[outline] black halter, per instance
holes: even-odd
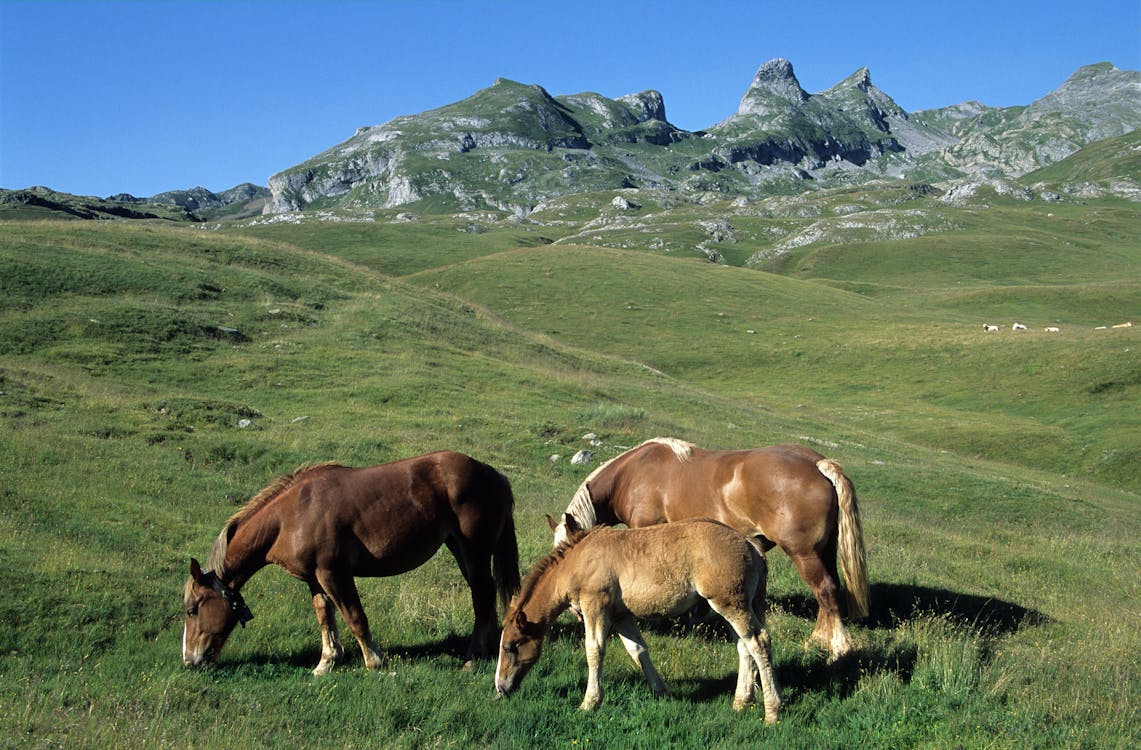
[[[253,615],[239,592],[229,587],[212,571],[206,571],[205,576],[209,578],[212,589],[221,595],[237,618],[240,623],[244,628],[245,623],[253,619]]]

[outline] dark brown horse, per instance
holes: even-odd
[[[854,487],[837,463],[804,446],[788,444],[749,450],[708,451],[674,438],[654,438],[598,467],[582,484],[565,512],[583,529],[599,523],[624,523],[633,528],[697,517],[713,518],[757,539],[766,551],[778,545],[789,555],[819,602],[819,615],[810,640],[829,650],[831,660],[841,657],[853,648],[841,618],[837,560],[842,564],[847,592],[847,615],[862,618],[868,613],[868,591],[864,544]],[[549,518],[557,544],[565,538],[565,520],[558,523]]]
[[[327,464],[303,468],[272,483],[229,519],[215,541],[206,571],[192,558],[185,593],[184,664],[213,663],[235,625],[253,618],[239,591],[249,578],[267,564],[274,563],[308,584],[321,631],[322,655],[314,674],[327,673],[343,653],[337,634],[334,604],[359,642],[367,668],[380,668],[383,662],[360,603],[354,577],[392,576],[414,569],[432,557],[443,543],[452,552],[471,590],[475,622],[467,656],[487,656],[495,652],[498,635],[496,593],[504,609],[520,583],[518,553],[513,517],[513,495],[507,478],[493,468],[458,452],[440,452],[363,469]]]

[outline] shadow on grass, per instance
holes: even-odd
[[[805,695],[826,695],[838,698],[846,698],[854,692],[861,679],[873,674],[890,673],[897,675],[903,683],[910,682],[917,661],[917,653],[914,647],[903,645],[885,651],[859,650],[830,664],[822,653],[807,651],[791,661],[783,661],[775,665],[775,673],[785,707],[793,706]],[[730,701],[736,686],[736,672],[719,677],[706,676],[678,679],[671,686],[675,696],[696,702]],[[756,699],[761,699],[759,686]]]
[[[390,666],[394,666],[400,662],[412,662],[453,659],[459,668],[464,662],[470,636],[451,634],[442,639],[414,644],[379,643],[381,653],[387,658]],[[289,653],[270,653],[252,654],[244,658],[231,659],[229,663],[236,666],[267,667],[293,667],[313,669],[321,659],[321,648],[297,650]],[[364,668],[362,656],[356,642],[350,637],[347,642],[343,638],[344,656],[338,663],[337,668]],[[483,660],[493,663],[498,654],[490,654]],[[226,663],[224,655],[221,667]]]
[[[1024,628],[1049,624],[1050,618],[1040,612],[998,599],[921,586],[891,583],[877,583],[870,587],[870,615],[858,624],[870,629],[890,629],[922,617],[941,615],[957,626],[995,635],[1010,635]],[[791,594],[771,598],[772,603],[788,613],[814,621],[817,616],[818,608],[816,600],[810,594]]]
[[[882,582],[871,587],[871,614],[857,626],[873,630],[895,629],[906,623],[934,616],[945,618],[953,627],[994,638],[1011,635],[1024,628],[1048,624],[1051,619],[1042,613],[1007,601],[935,588]],[[824,652],[817,649],[802,649],[776,665],[777,678],[787,705],[795,704],[800,696],[824,694],[840,698],[849,697],[863,678],[873,674],[892,673],[905,683],[911,682],[918,656],[915,645],[903,642],[893,642],[886,645],[860,649],[829,664]],[[682,637],[696,637],[715,642],[733,642],[733,633],[718,615],[696,609],[690,615],[675,619],[649,619],[639,622],[643,632]],[[671,685],[675,696],[695,702],[713,702],[730,699],[736,683],[736,674],[675,679]],[[771,597],[772,606],[813,623],[818,613],[817,602],[809,593]],[[582,625],[570,622],[556,624],[551,637],[582,640]]]

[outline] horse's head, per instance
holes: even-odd
[[[580,530],[580,527],[573,516],[568,513],[563,513],[558,523],[549,515],[546,516],[553,533],[553,548],[556,548],[567,541],[572,533]]]
[[[523,678],[540,656],[545,629],[539,623],[529,622],[523,611],[514,607],[514,603],[505,618],[495,677],[495,685],[498,696],[506,696],[515,690]]]
[[[182,652],[184,666],[198,666],[215,663],[222,648],[233,629],[239,622],[244,624],[253,617],[239,593],[227,585],[212,571],[203,571],[198,561],[191,558],[190,575],[184,590],[185,619]]]

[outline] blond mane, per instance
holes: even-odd
[[[207,563],[207,570],[213,570],[221,578],[225,573],[225,559],[229,541],[239,524],[305,477],[318,470],[331,467],[338,467],[342,465],[333,461],[315,464],[303,465],[291,473],[279,476],[272,483],[261,490],[227,520],[214,542]]]
[[[581,528],[589,528],[597,524],[597,515],[588,486],[602,471],[615,461],[624,456],[649,444],[660,444],[670,448],[674,453],[679,461],[685,462],[691,457],[696,445],[677,438],[667,437],[655,437],[601,464],[585,478],[576,491],[565,511],[569,515],[576,521]]]

